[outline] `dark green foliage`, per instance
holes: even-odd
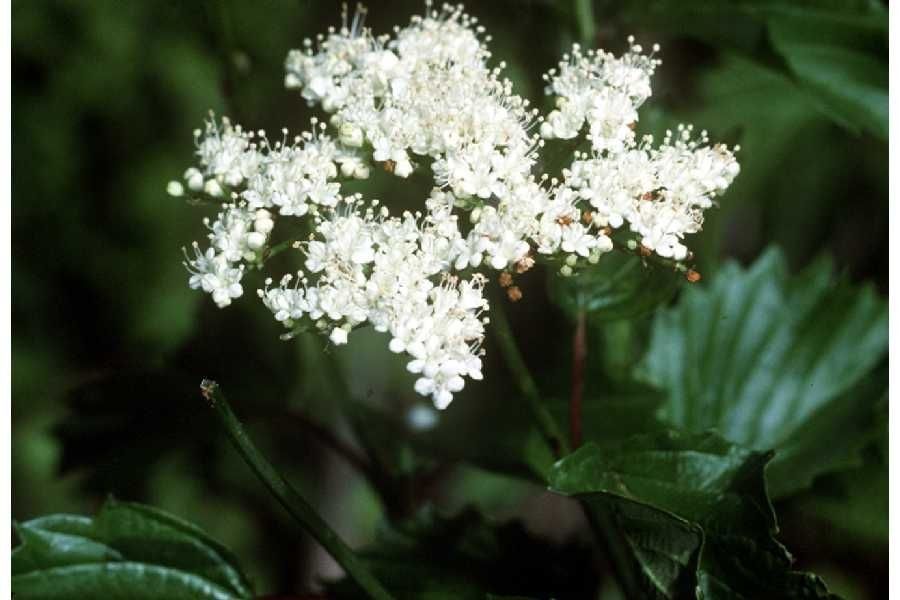
[[[142,505],[108,500],[95,518],[60,515],[43,517],[19,524],[16,528],[21,544],[12,553],[12,591],[16,598],[53,599],[113,598],[234,600],[252,597],[251,586],[228,551],[198,528],[163,511]]]
[[[597,586],[596,576],[592,568],[592,551],[587,545],[579,543],[557,544],[534,537],[521,522],[492,523],[470,507],[451,518],[441,515],[427,507],[409,519],[382,529],[372,546],[362,551],[362,555],[374,572],[397,598],[440,598],[483,599],[491,596],[541,598],[587,598]],[[339,592],[344,588],[338,584],[334,589]]]
[[[821,260],[794,278],[790,276],[782,254],[772,249],[746,271],[732,263],[722,268],[710,286],[688,288],[675,308],[661,311],[656,318],[648,352],[638,371],[643,379],[669,393],[659,414],[671,425],[693,431],[715,428],[729,441],[761,450],[774,449],[778,452],[769,471],[770,488],[775,496],[785,495],[808,484],[816,475],[847,465],[861,445],[867,441],[886,412],[878,408],[887,391],[885,373],[866,379],[868,373],[885,358],[887,350],[887,306],[869,287],[860,289],[836,279],[830,264]]]
[[[553,274],[549,283],[549,292],[552,299],[567,314],[573,318],[580,312],[584,312],[594,321],[610,321],[640,317],[651,312],[660,304],[670,299],[684,280],[684,274],[667,267],[648,263],[639,257],[623,252],[613,252],[604,256],[598,264],[579,267],[574,275],[567,277]]]
[[[800,3],[787,0],[654,0],[650,2],[620,2],[620,16],[624,21],[695,38],[710,44],[743,54],[774,71],[788,75],[799,89],[813,98],[816,106],[829,118],[856,133],[864,131],[886,140],[888,123],[886,66],[887,62],[887,32],[886,7],[874,1]]]
[[[791,555],[773,537],[777,530],[775,516],[766,491],[764,469],[772,455],[738,448],[714,434],[663,433],[637,436],[610,450],[588,445],[558,463],[550,479],[552,489],[580,498],[595,515],[594,523],[605,529],[598,534],[612,537],[612,543],[624,549],[617,563],[631,584],[626,590],[653,598],[695,598],[726,598],[740,597],[793,598],[827,597],[823,582],[811,575],[791,571]]]
[[[246,301],[222,312],[187,287],[179,247],[204,236],[203,210],[165,196],[165,183],[180,176],[193,151],[190,133],[212,108],[254,128],[303,130],[312,112],[281,84],[284,54],[310,36],[340,23],[339,7],[327,2],[92,3],[17,1],[12,6],[13,517],[19,520],[12,580],[19,598],[247,598],[252,592],[231,554],[194,527],[141,504],[107,503],[93,519],[53,513],[91,513],[109,491],[188,516],[233,548],[261,594],[302,597],[321,583],[322,558],[230,450],[196,391],[201,376],[218,378],[258,444],[401,598],[620,598],[614,575],[631,598],[822,598],[821,574],[831,591],[858,600],[887,596],[886,308],[887,272],[887,3],[873,0],[795,0],[509,1],[467,3],[492,35],[494,60],[505,59],[516,89],[542,107],[540,72],[553,66],[571,42],[590,32],[599,46],[618,53],[632,32],[643,45],[662,44],[653,97],[641,111],[638,132],[658,134],[684,120],[709,130],[711,139],[740,144],[741,173],[699,233],[687,239],[704,280],[688,286],[683,274],[618,251],[567,279],[542,266],[515,278],[524,300],[507,307],[518,344],[551,414],[567,432],[573,315],[588,312],[588,352],[582,424],[587,445],[569,457],[555,457],[543,441],[492,337],[488,337],[484,380],[467,388],[431,429],[414,429],[407,417],[417,402],[402,360],[385,351],[386,337],[362,330],[354,347],[335,349],[315,335],[278,343],[279,327],[253,302],[258,273],[246,275]],[[376,172],[371,194],[400,209],[417,209],[431,186],[423,177],[404,184]],[[368,23],[381,33],[423,8],[421,1],[368,3]],[[361,459],[356,467],[334,452],[322,429]],[[345,581],[327,585],[328,595],[354,597],[358,591]],[[285,273],[301,266],[296,252],[276,257]],[[565,162],[565,148],[547,167],[557,172]],[[543,491],[549,485],[579,502]],[[593,12],[594,28],[577,22]]]

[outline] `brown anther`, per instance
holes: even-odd
[[[385,171],[391,174],[393,174],[394,170],[396,166],[396,162],[390,159],[385,161],[383,167]]]
[[[524,273],[531,269],[535,265],[535,261],[531,256],[526,256],[521,259],[515,263],[516,272],[520,274]]]
[[[685,276],[688,282],[693,283],[699,282],[702,278],[701,274],[693,269],[689,269],[686,273]]]
[[[498,279],[500,286],[506,288],[512,285],[513,281],[512,275],[508,272],[503,271],[499,276]]]
[[[556,223],[561,225],[566,226],[570,225],[573,221],[571,217],[567,215],[562,215],[564,216],[561,216],[556,219]]]
[[[632,122],[627,125],[630,130],[634,131],[636,127],[636,122]]]
[[[589,225],[593,220],[593,213],[589,211],[584,211],[582,214],[582,221],[587,225]]]
[[[522,292],[518,286],[512,286],[507,289],[507,296],[511,302],[518,302],[523,296]]]
[[[641,244],[638,249],[641,256],[646,257],[647,257],[651,256],[652,252],[653,251],[642,244]]]
[[[658,194],[654,191],[650,191],[645,193],[640,196],[640,199],[644,201],[652,201],[657,199],[658,198]]]
[[[608,226],[604,227],[600,230],[600,233],[606,236],[610,236],[612,232],[612,228]]]

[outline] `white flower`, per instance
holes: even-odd
[[[491,248],[491,265],[496,269],[504,269],[508,264],[515,263],[526,255],[529,249],[529,245],[525,242],[517,237],[513,232],[505,231],[501,234],[500,240]]]
[[[563,228],[562,235],[561,248],[564,252],[571,253],[575,253],[586,258],[597,244],[597,238],[589,234],[586,228],[579,223],[572,223]]]
[[[189,282],[191,289],[200,289],[211,294],[214,301],[220,308],[230,305],[232,300],[241,296],[243,291],[240,281],[243,274],[243,266],[234,268],[222,254],[218,254],[211,248],[204,253],[199,250],[199,246],[195,243],[193,247],[195,255],[192,260],[185,251],[185,265],[191,275]]]
[[[317,329],[335,345],[344,345],[354,327],[366,324],[385,334],[389,351],[407,356],[407,370],[415,375],[414,389],[443,410],[471,379],[482,379],[482,346],[489,307],[482,291],[488,278],[468,270],[527,270],[540,255],[566,261],[560,272],[568,274],[614,249],[613,230],[629,229],[645,248],[663,257],[683,261],[690,255],[684,237],[701,229],[704,214],[740,171],[732,151],[683,125],[656,144],[650,136],[636,137],[638,110],[651,94],[650,79],[660,62],[629,38],[630,48],[622,57],[576,46],[545,76],[547,93],[556,97],[555,108],[543,120],[502,76],[504,63],[491,67],[483,29],[458,6],[433,9],[382,37],[362,27],[361,15],[287,55],[285,85],[328,113],[327,123],[313,118],[310,131],[271,142],[263,132],[248,131],[226,119],[210,120],[195,133],[198,164],[184,172],[185,187],[221,204],[218,216],[207,223],[211,247],[186,258],[190,286],[210,293],[219,307],[241,295],[244,263],[263,269],[276,219],[302,219],[292,246],[301,250],[306,273],[284,276],[276,288],[269,278],[257,295],[290,335],[304,328]],[[373,161],[402,180],[430,164],[435,187],[419,211],[392,215],[387,205],[342,190],[344,179],[368,179]],[[590,141],[590,152],[576,152],[558,179],[535,172],[545,139],[576,139]],[[184,186],[175,182],[167,189],[180,196]]]
[[[197,154],[208,176],[215,177],[220,182],[232,187],[236,186],[255,172],[259,163],[259,155],[251,144],[252,133],[244,132],[240,126],[233,126],[227,118],[221,119],[221,126],[211,117],[207,122],[203,134],[197,129],[195,136],[197,147]]]
[[[541,128],[541,135],[546,138],[570,139],[577,136],[586,119],[589,125],[591,142],[595,151],[611,150],[617,152],[626,147],[633,138],[631,127],[637,119],[637,109],[651,95],[650,78],[660,61],[642,54],[642,48],[630,38],[631,48],[621,59],[598,49],[583,53],[579,45],[574,45],[570,55],[565,55],[558,69],[551,70],[544,78],[548,83],[547,92],[558,97],[557,109],[551,113]]]
[[[348,339],[348,334],[347,330],[341,327],[335,327],[330,334],[329,338],[334,345],[343,345],[347,343]]]
[[[170,181],[167,185],[166,190],[168,194],[174,197],[181,197],[184,193],[184,186],[180,182],[176,181]]]

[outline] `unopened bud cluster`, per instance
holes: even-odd
[[[189,193],[222,203],[219,215],[207,224],[210,246],[185,255],[190,287],[204,289],[222,307],[243,294],[241,281],[247,266],[262,266],[277,219],[304,218],[312,235],[293,244],[305,254],[304,270],[267,283],[258,293],[263,302],[290,331],[310,326],[326,333],[333,344],[345,344],[352,329],[365,323],[390,335],[389,350],[409,355],[408,370],[417,375],[415,391],[431,397],[438,409],[446,407],[468,378],[481,379],[481,350],[489,305],[483,296],[486,269],[500,270],[510,299],[522,297],[511,276],[528,271],[540,255],[561,263],[568,275],[582,262],[595,263],[614,248],[613,232],[626,226],[640,248],[677,261],[689,256],[683,237],[700,229],[704,211],[727,188],[740,169],[731,150],[722,145],[709,146],[706,134],[683,125],[660,142],[634,133],[638,107],[651,95],[650,77],[660,62],[633,42],[624,57],[576,47],[546,77],[547,93],[556,97],[556,108],[545,118],[514,92],[500,62],[493,67],[483,28],[459,6],[443,6],[394,29],[393,35],[375,36],[363,26],[364,11],[287,55],[285,83],[312,105],[318,105],[330,116],[300,135],[271,142],[264,132],[248,131],[226,119],[211,119],[195,133],[198,163],[167,188],[174,197]],[[368,178],[374,164],[402,179],[429,164],[435,187],[419,212],[396,215],[378,201],[342,193],[342,181]],[[559,179],[534,172],[546,139],[587,139],[591,151],[575,153]]]

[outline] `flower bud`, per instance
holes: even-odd
[[[219,197],[223,195],[223,190],[221,186],[216,179],[210,179],[204,184],[203,188],[206,193],[211,196],[215,197]]]
[[[265,245],[266,239],[265,234],[258,232],[252,232],[247,235],[247,246],[253,250],[257,250],[261,248]]]
[[[183,195],[184,191],[183,185],[179,182],[173,180],[168,183],[166,189],[167,193],[171,196],[175,197],[179,197]]]
[[[412,173],[413,169],[411,162],[407,159],[404,158],[396,163],[394,167],[393,173],[398,176],[402,178],[406,178]]]
[[[198,191],[202,190],[204,181],[202,173],[197,168],[190,168],[185,172],[184,177],[190,190],[194,191]]]
[[[332,343],[336,345],[343,345],[347,343],[348,337],[348,332],[344,329],[340,327],[335,327],[332,331],[329,337]]]
[[[339,140],[345,145],[353,147],[359,147],[363,145],[363,133],[361,129],[351,123],[344,123],[340,126],[339,133]]]

